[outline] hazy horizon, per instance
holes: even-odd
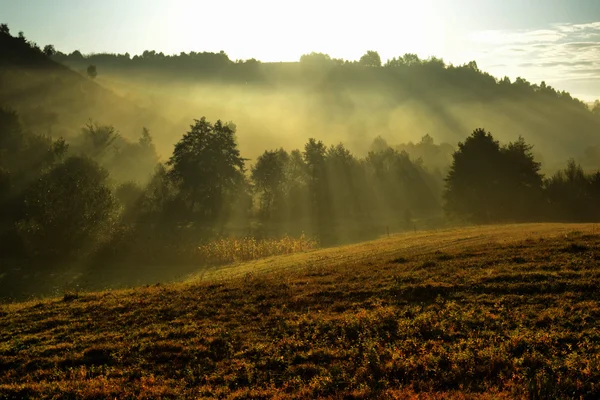
[[[426,0],[418,2],[402,1],[394,5],[381,1],[349,4],[333,1],[323,3],[309,2],[281,4],[266,0],[255,2],[225,1],[216,3],[156,0],[148,2],[130,1],[126,3],[110,0],[100,3],[86,3],[64,0],[52,2],[35,0],[26,2],[7,1],[0,3],[0,15],[3,23],[7,23],[13,32],[24,31],[27,38],[41,45],[52,44],[62,52],[141,54],[145,49],[170,54],[193,51],[225,51],[232,60],[255,58],[264,62],[297,61],[301,55],[313,51],[327,53],[333,57],[356,61],[366,50],[377,50],[384,60],[407,53],[415,53],[424,58],[431,56],[443,58],[447,63],[460,64],[475,60],[481,68],[496,76],[523,77],[534,82],[544,81],[560,90],[565,90],[586,102],[600,97],[600,62],[595,55],[600,48],[600,3],[592,0],[552,1],[533,0],[525,3],[515,0],[502,2],[466,0]]]

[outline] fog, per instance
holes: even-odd
[[[529,100],[487,99],[483,101],[455,101],[427,93],[428,87],[416,95],[382,93],[378,88],[356,87],[325,89],[317,83],[306,86],[297,85],[279,86],[275,85],[200,83],[184,79],[162,80],[153,75],[128,74],[124,77],[112,73],[98,79],[99,83],[126,99],[148,110],[170,124],[169,132],[161,132],[167,124],[152,129],[159,153],[163,158],[169,156],[179,135],[172,132],[184,132],[195,119],[205,116],[210,120],[233,121],[238,128],[239,145],[243,155],[252,161],[266,149],[284,148],[289,150],[302,147],[309,137],[314,137],[332,144],[342,142],[356,155],[365,156],[374,137],[381,136],[393,145],[419,141],[422,136],[429,134],[439,143],[450,143],[454,146],[476,127],[483,127],[504,143],[522,136],[531,144],[545,172],[552,173],[562,166],[568,158],[580,158],[589,147],[600,144],[600,139],[592,135],[588,126],[583,130],[573,124],[572,118],[586,111],[563,109],[557,113],[554,106],[533,103]],[[151,118],[146,125],[154,125]],[[578,122],[589,125],[589,121]],[[596,168],[598,164],[588,166]]]
[[[302,56],[300,63],[260,63],[254,60],[232,62],[225,53],[195,53],[167,56],[146,51],[143,56],[63,54],[47,47],[43,51],[23,37],[12,37],[3,26],[0,39],[0,103],[0,283],[5,297],[17,298],[58,292],[68,286],[90,289],[166,281],[217,266],[220,261],[277,254],[284,254],[318,246],[335,246],[402,232],[474,224],[544,221],[600,221],[597,204],[600,199],[600,103],[590,106],[546,84],[492,77],[473,62],[455,67],[433,57],[423,61],[411,53],[382,65],[378,53],[369,51],[358,61],[336,60],[319,53]]]

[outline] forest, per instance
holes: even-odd
[[[197,248],[224,238],[308,238],[320,247],[353,242],[401,231],[413,231],[458,225],[545,221],[600,221],[600,103],[589,105],[543,83],[534,85],[523,79],[494,78],[478,68],[475,62],[453,67],[434,57],[424,60],[411,53],[383,63],[377,53],[369,50],[359,61],[338,60],[321,53],[304,54],[298,63],[261,63],[255,60],[231,61],[225,53],[183,53],[171,56],[151,51],[138,55],[62,53],[49,44],[42,49],[20,33],[13,37],[7,25],[0,27],[0,284],[4,297],[31,293],[31,287],[59,273],[76,271],[79,282],[104,273],[113,283],[128,275],[159,275],[172,278],[203,264]],[[185,111],[161,115],[160,106],[172,100]],[[189,84],[189,96],[202,92],[200,103],[186,103],[184,87]],[[29,282],[24,276],[43,276]],[[287,100],[285,109],[275,105]]]

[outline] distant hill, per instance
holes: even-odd
[[[4,29],[0,34],[0,106],[12,108],[18,112],[26,128],[38,133],[69,137],[79,132],[80,128],[91,119],[100,123],[114,125],[124,136],[138,137],[145,125],[152,131],[163,132],[173,129],[173,125],[168,121],[103,87],[90,78],[74,71],[68,67],[54,61],[50,58],[51,48],[46,48],[46,54],[34,43],[30,42],[21,34],[15,38]]]
[[[344,141],[355,148],[364,147],[377,135],[382,135],[391,143],[417,139],[429,132],[437,141],[445,141],[455,144],[476,127],[483,127],[503,142],[516,139],[520,135],[535,146],[535,152],[545,164],[563,164],[567,158],[580,156],[587,148],[600,144],[600,114],[590,110],[589,104],[572,97],[569,93],[552,88],[544,82],[533,84],[524,79],[497,78],[479,69],[475,61],[461,66],[448,65],[438,58],[423,60],[410,53],[383,65],[365,58],[358,62],[331,59],[323,54],[304,55],[298,63],[261,63],[255,60],[231,61],[225,53],[183,53],[174,57],[148,50],[140,56],[101,54],[85,56],[78,52],[69,55],[58,53],[53,58],[78,70],[93,62],[105,77],[160,92],[167,105],[179,104],[177,111],[184,112],[188,109],[216,109],[246,129],[252,124],[251,116],[260,120],[260,125],[286,137],[281,143],[273,142],[272,146],[289,145],[294,141],[285,132],[293,130],[304,139],[310,135]],[[264,134],[264,129],[256,127],[256,135]]]

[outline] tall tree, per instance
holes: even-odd
[[[369,50],[360,58],[359,63],[360,64],[364,66],[373,67],[381,67],[382,65],[381,58],[378,52],[370,50]]]
[[[261,215],[267,220],[272,218],[275,212],[280,211],[283,205],[287,180],[286,171],[287,164],[289,163],[289,154],[282,149],[272,151],[265,151],[262,155],[258,157],[256,164],[252,167],[251,176],[255,186],[261,197]]]
[[[453,161],[446,180],[446,188],[444,193],[446,212],[458,215],[474,222],[491,222],[515,220],[520,221],[537,219],[536,206],[540,204],[543,177],[540,173],[540,164],[535,161],[529,145],[521,138],[517,141],[501,147],[491,134],[482,129],[477,129],[463,143],[459,143],[458,149],[453,155]]]
[[[591,217],[597,213],[597,209],[599,198],[594,198],[593,193],[593,177],[588,177],[581,166],[576,163],[574,159],[570,159],[567,164],[566,168],[558,171],[546,181],[545,187],[546,197],[549,203],[549,214],[547,218],[552,220],[575,221],[588,221],[594,219]]]
[[[203,117],[197,121],[176,145],[173,154],[167,163],[170,168],[168,175],[169,179],[177,185],[184,196],[190,213],[199,213],[208,219],[214,221],[221,213],[226,212],[231,205],[237,190],[244,181],[245,161],[240,155],[233,129],[219,120],[213,125]]]
[[[533,146],[526,143],[523,137],[519,137],[516,142],[512,142],[502,148],[503,164],[500,170],[503,177],[502,200],[505,206],[505,219],[515,219],[521,221],[530,220],[534,220],[540,217],[540,204],[542,204],[542,193],[543,177],[540,172],[541,164],[536,161],[532,152]]]
[[[29,187],[24,194],[25,217],[17,223],[18,230],[30,255],[45,257],[55,257],[62,258],[73,254],[86,255],[94,249],[102,235],[109,229],[116,203],[107,184],[108,173],[92,160],[84,157],[72,157],[57,165]]]
[[[326,155],[327,149],[323,142],[310,137],[310,140],[306,143],[303,155],[307,170],[308,186],[310,197],[311,212],[315,229],[317,229],[321,235],[326,235],[325,230],[330,227],[329,221],[331,217],[328,188],[328,183],[326,167]]]

